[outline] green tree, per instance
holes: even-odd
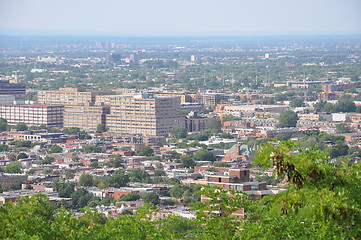
[[[129,176],[125,174],[124,170],[118,170],[111,175],[106,178],[105,184],[109,187],[113,187],[117,188],[126,186],[128,184],[129,180]]]
[[[73,179],[75,175],[74,170],[66,170],[64,173],[64,174],[67,180],[68,179]]]
[[[33,146],[32,142],[30,141],[25,141],[15,140],[17,141],[13,141],[9,142],[9,145],[14,145],[18,147],[24,147],[29,148]]]
[[[82,186],[93,186],[94,184],[94,179],[92,175],[88,174],[82,174],[79,179],[79,185]]]
[[[1,227],[0,236],[1,239],[54,239],[55,231],[51,227],[45,228],[45,223],[50,223],[54,220],[55,210],[53,206],[49,202],[46,196],[38,194],[28,198],[22,198],[17,200],[19,204],[15,205],[11,202],[6,203],[3,207],[0,208],[0,216],[1,214],[0,223]]]
[[[129,193],[131,194],[121,196],[120,199],[120,201],[136,201],[140,199],[142,197],[137,193]]]
[[[182,164],[185,166],[183,167],[192,168],[196,165],[196,164],[194,160],[189,156],[185,155],[182,155],[180,159]]]
[[[98,161],[95,161],[91,163],[90,162],[89,167],[96,168],[100,168],[100,165]]]
[[[147,183],[151,180],[150,179],[149,175],[146,170],[139,168],[134,168],[129,171],[128,175],[131,182],[142,182]]]
[[[333,106],[332,111],[333,112],[355,112],[356,110],[356,106],[353,100],[349,98],[345,97],[339,99],[337,103]]]
[[[7,149],[9,149],[7,145],[3,144],[0,144],[0,152],[7,151],[9,150]]]
[[[66,182],[62,180],[59,178],[54,178],[52,182],[52,186],[54,190],[54,191],[58,192],[59,197],[69,198],[74,191],[75,184],[71,182]]]
[[[51,145],[50,148],[49,153],[62,153],[63,152],[63,148],[57,145]]]
[[[337,136],[324,133],[320,133],[317,137],[318,141],[322,143],[339,144],[343,144],[345,140],[344,136]]]
[[[144,146],[141,150],[137,155],[142,156],[154,156],[154,151],[151,147],[147,146]]]
[[[344,144],[338,144],[334,146],[333,145],[330,149],[329,147],[329,155],[333,158],[335,158],[341,156],[347,155],[348,153],[349,148],[348,145]]]
[[[28,126],[24,123],[22,122],[20,122],[18,123],[13,127],[19,131],[24,131],[28,130]]]
[[[65,128],[63,129],[63,133],[67,135],[75,135],[79,133],[80,132],[80,128],[75,127],[71,127],[69,128]]]
[[[80,158],[76,155],[74,155],[71,157],[71,161],[75,162],[79,162]]]
[[[44,169],[43,168],[43,173],[46,174],[52,174],[53,173],[53,169],[49,167]]]
[[[32,168],[32,169],[27,170],[26,173],[28,175],[34,175],[36,171],[36,170]]]
[[[80,188],[72,193],[71,196],[73,202],[73,206],[76,208],[82,208],[88,205],[89,201],[93,198],[93,195],[89,193],[86,189]]]
[[[194,154],[194,158],[198,161],[212,161],[212,162],[216,160],[216,159],[213,154],[213,153],[207,150],[203,149],[202,149],[198,151]]]
[[[166,154],[170,154],[171,155],[170,158],[172,161],[180,158],[181,154],[173,150],[174,151],[167,151]]]
[[[105,124],[99,124],[98,123],[96,132],[100,133],[105,132],[108,130]]]
[[[172,136],[173,136],[178,139],[185,138],[187,135],[187,129],[184,127],[179,126],[177,127],[173,127],[171,131]]]
[[[221,132],[222,124],[219,118],[211,118],[213,119],[209,119],[206,124],[206,129],[211,131],[215,134]]]
[[[99,146],[91,145],[85,144],[87,145],[82,145],[82,147],[85,153],[100,153],[102,152],[102,148]]]
[[[219,163],[215,163],[214,166],[217,167],[229,167],[229,164],[226,162],[221,162]]]
[[[232,139],[235,137],[230,133],[222,133],[218,135],[220,136],[219,137],[228,139]]]
[[[10,163],[6,164],[5,168],[5,172],[10,173],[20,173],[22,172],[21,167],[21,163],[16,161],[12,162],[8,162]]]
[[[201,188],[198,186],[196,186],[182,185],[178,183],[177,182],[169,191],[170,197],[179,198],[177,199],[189,197],[192,199],[192,202],[198,201],[199,199],[199,195],[195,193]]]
[[[46,165],[47,164],[51,164],[55,159],[55,158],[50,156],[46,156],[41,162],[40,164]]]
[[[235,234],[237,233],[242,221],[238,217],[231,215],[241,209],[253,209],[253,204],[250,200],[250,196],[243,192],[232,190],[225,190],[219,187],[215,188],[213,187],[205,186],[197,193],[207,197],[210,201],[202,202],[198,202],[192,205],[192,209],[197,211],[197,218],[203,227],[202,232],[202,239],[242,239],[241,237],[235,238]],[[245,219],[248,221],[247,215]]]
[[[276,126],[281,128],[290,127],[296,127],[298,119],[299,119],[297,113],[296,113],[291,110],[285,110],[287,111],[283,111],[278,118],[279,122],[280,123]]]
[[[348,152],[348,155],[351,157],[361,157],[361,149],[359,147],[355,146],[356,147],[351,147]]]
[[[236,235],[248,239],[286,239],[291,237],[295,239],[358,239],[361,235],[361,230],[358,223],[361,218],[361,200],[357,197],[361,192],[360,184],[361,179],[357,176],[361,169],[360,163],[350,165],[346,162],[342,164],[330,163],[327,152],[313,149],[306,150],[298,149],[298,154],[288,154],[297,149],[295,143],[289,142],[282,142],[277,146],[264,144],[259,147],[254,164],[262,165],[265,170],[274,165],[276,174],[281,177],[286,177],[289,186],[287,191],[273,196],[269,195],[263,198],[254,212],[248,214],[248,218],[257,219],[242,223],[240,228],[244,230]]]
[[[336,129],[335,131],[337,134],[348,133],[352,132],[352,128],[349,125],[345,124],[338,124],[336,125]]]
[[[29,157],[26,153],[20,152],[22,153],[19,153],[17,158],[20,159],[24,159]]]
[[[187,139],[191,140],[204,141],[208,140],[211,135],[212,135],[212,131],[210,130],[207,130],[203,131],[194,136],[188,136]]]
[[[154,176],[159,177],[166,176],[167,175],[165,171],[162,169],[156,169],[153,171],[154,175]]]
[[[304,101],[304,99],[302,98],[295,98],[290,102],[290,106],[295,108],[296,107],[301,107],[305,106]]]
[[[176,201],[172,199],[167,199],[163,201],[163,205],[167,205],[172,206],[177,204],[177,201]]]
[[[7,120],[3,118],[0,118],[0,131],[7,131],[8,129],[8,127]]]
[[[160,202],[159,194],[158,196],[156,193],[150,192],[148,193],[146,193],[142,195],[142,200],[146,203],[150,203],[154,205],[158,205]]]

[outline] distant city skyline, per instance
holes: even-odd
[[[283,0],[261,0],[253,1],[231,0],[217,1],[213,0],[177,1],[155,0],[151,1],[143,0],[90,0],[86,1],[82,0],[71,1],[67,0],[58,1],[38,0],[0,0],[0,35],[22,34],[27,35],[68,35],[141,36],[211,36],[266,35],[314,34],[361,34],[361,0],[297,0],[293,1]]]

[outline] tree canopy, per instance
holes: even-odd
[[[194,158],[199,161],[215,161],[216,159],[212,153],[212,152],[209,151],[205,149],[202,149],[198,151],[194,154]]]
[[[106,132],[108,130],[105,124],[99,124],[98,123],[96,132],[99,133]]]
[[[338,134],[346,133],[350,133],[352,132],[352,128],[349,125],[345,124],[338,124],[337,123],[335,132]]]
[[[160,199],[158,194],[151,192],[147,193],[146,192],[143,196],[142,194],[142,200],[147,203],[150,203],[154,205],[158,205],[160,203]]]
[[[122,187],[127,185],[129,181],[129,177],[125,172],[124,170],[118,170],[111,175],[106,178],[106,182],[105,182],[107,186],[112,187],[113,187],[117,188]]]
[[[154,155],[154,151],[151,147],[147,146],[144,146],[138,154],[140,156],[152,156]]]
[[[20,162],[14,161],[15,162],[10,162],[7,164],[6,164],[5,168],[5,172],[10,173],[20,173],[22,172],[21,168],[21,164]]]
[[[16,129],[20,131],[24,131],[28,130],[28,126],[24,123],[22,122],[17,123],[14,127]]]
[[[298,119],[299,119],[297,113],[296,113],[291,110],[285,110],[287,111],[283,111],[278,118],[279,122],[279,123],[277,126],[281,128],[288,127],[296,127]]]
[[[63,148],[57,145],[51,145],[50,150],[49,152],[52,153],[62,153],[63,149]]]
[[[3,118],[0,118],[0,131],[4,131],[8,130],[8,127],[7,120]]]
[[[275,174],[280,178],[285,178],[288,184],[287,190],[280,193],[267,195],[258,202],[253,200],[244,192],[208,186],[203,186],[196,194],[206,196],[209,201],[197,202],[191,208],[196,211],[196,219],[189,219],[173,216],[164,219],[152,220],[152,215],[156,213],[156,209],[148,205],[139,208],[134,215],[122,215],[116,218],[107,218],[100,213],[88,208],[82,210],[83,214],[75,216],[71,209],[55,208],[44,195],[39,194],[32,197],[19,199],[17,206],[10,202],[5,203],[0,209],[1,239],[227,239],[360,239],[361,235],[360,223],[361,219],[361,176],[361,164],[347,162],[335,163],[329,159],[327,151],[322,151],[316,148],[301,149],[293,142],[282,142],[275,144],[261,144],[257,151],[257,156],[254,161],[254,165],[260,166],[264,169],[274,168]],[[97,201],[84,189],[72,190],[71,195],[76,206],[80,207]],[[185,199],[193,194],[196,186],[187,186],[177,184],[169,191],[171,196]],[[148,193],[142,196],[144,201],[154,204],[159,204],[159,196],[153,193]],[[244,208],[247,213],[242,220],[232,214]],[[54,180],[54,188],[58,191],[60,186],[68,184]],[[124,176],[123,172],[119,171],[115,173]],[[111,202],[110,198],[103,202]],[[133,198],[138,199],[139,195]]]
[[[187,129],[184,127],[179,126],[177,127],[172,128],[171,133],[173,137],[174,135],[174,137],[179,139],[181,138],[185,138],[187,135]]]
[[[300,98],[295,98],[290,102],[290,106],[293,107],[302,107],[306,104],[304,104],[304,99]]]
[[[361,201],[359,196],[361,192],[359,172],[361,168],[359,163],[351,165],[347,162],[340,164],[330,163],[327,152],[314,149],[303,150],[297,148],[293,142],[282,142],[277,146],[265,144],[260,147],[254,164],[261,164],[265,170],[274,165],[277,176],[287,176],[289,186],[287,191],[274,195],[270,195],[263,198],[253,216],[257,216],[260,220],[251,221],[250,224],[244,224],[242,233],[246,233],[248,238],[283,239],[287,238],[300,239],[304,238],[313,239],[358,239],[361,235],[361,230],[359,225],[361,218]],[[298,154],[288,154],[296,149]]]
[[[79,179],[79,185],[82,186],[93,186],[94,184],[94,179],[92,175],[88,174],[82,174]]]

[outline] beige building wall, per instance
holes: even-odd
[[[68,128],[71,127],[77,127],[83,130],[88,131],[96,131],[98,124],[105,124],[106,114],[110,112],[109,107],[103,106],[92,106],[86,105],[84,106],[66,106],[64,114],[64,127]]]
[[[97,95],[111,95],[116,93],[112,91],[88,91],[82,88],[61,88],[57,90],[38,91],[38,102],[42,104],[49,104],[49,105],[53,104],[74,105],[79,105],[77,106],[84,105],[88,103],[93,104]]]
[[[203,117],[188,117],[185,119],[186,127],[187,131],[190,132],[200,132],[206,129],[207,121],[208,123],[209,118]]]
[[[155,97],[145,94],[141,95],[135,96],[117,96],[111,100],[111,114],[108,115],[106,120],[107,126],[111,132],[137,134],[167,136],[173,127],[178,126],[184,126],[184,120],[180,114],[180,97]]]

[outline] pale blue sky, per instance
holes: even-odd
[[[14,33],[55,34],[140,35],[264,35],[305,33],[309,34],[350,33],[361,33],[361,0],[180,0],[46,0],[0,0],[0,34]]]

